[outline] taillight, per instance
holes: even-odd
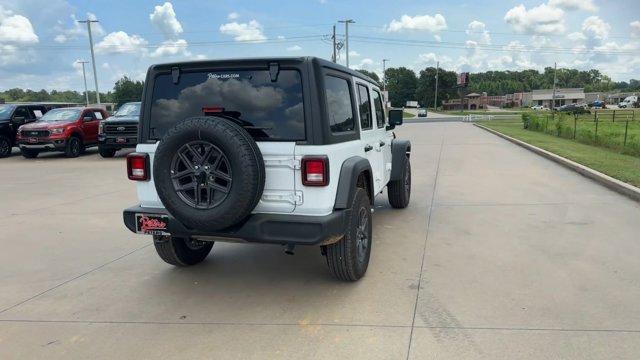
[[[302,183],[306,186],[325,186],[329,184],[329,162],[327,156],[304,156],[301,161],[302,173]]]
[[[130,153],[127,157],[127,167],[128,179],[136,181],[145,181],[149,180],[149,155],[146,153],[137,153],[133,152],[135,153]]]

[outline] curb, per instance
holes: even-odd
[[[545,150],[501,133],[497,131],[476,123],[473,125],[511,142],[570,169],[616,192],[634,200],[640,202],[640,189],[634,186],[621,181],[583,165]]]

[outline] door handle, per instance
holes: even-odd
[[[387,144],[383,141],[380,141],[379,144],[380,147],[382,147],[386,145]]]
[[[364,147],[364,151],[367,152],[373,150],[373,146],[371,145],[367,145]]]

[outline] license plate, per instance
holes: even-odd
[[[126,143],[127,141],[127,139],[125,138],[116,138],[116,143]]]
[[[154,235],[171,235],[167,231],[169,217],[165,215],[143,214],[136,214],[136,232],[141,234]]]
[[[36,138],[30,138],[27,140],[31,143],[37,143],[38,141],[38,139]]]

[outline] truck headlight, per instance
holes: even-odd
[[[104,130],[103,132],[103,124],[102,120],[99,124],[98,132],[99,134],[103,134]]]
[[[65,131],[64,130],[63,128],[53,128],[55,129],[51,129],[51,134],[61,134]]]

